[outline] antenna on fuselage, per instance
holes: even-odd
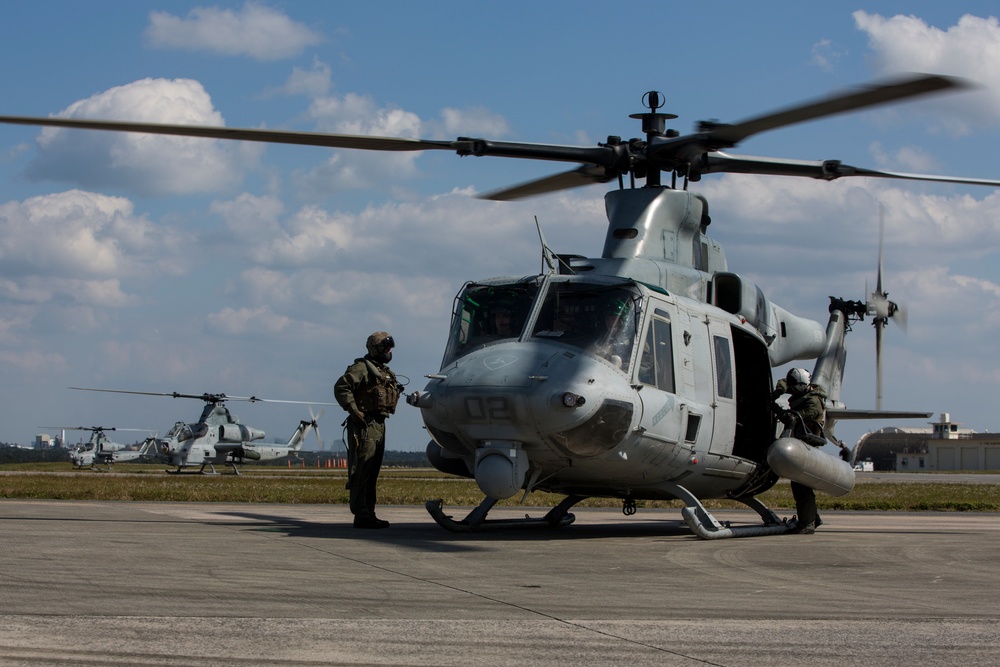
[[[549,269],[549,273],[554,273],[557,269],[557,258],[548,245],[541,229],[540,223],[536,214],[534,218],[542,250],[543,260]]]

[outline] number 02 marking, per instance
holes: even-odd
[[[511,420],[511,409],[506,397],[484,397],[471,396],[466,398],[464,402],[468,418],[471,420],[502,420],[507,421]]]

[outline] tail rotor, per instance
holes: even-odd
[[[898,303],[888,299],[888,292],[883,289],[883,247],[884,225],[884,207],[880,202],[879,207],[879,241],[877,283],[874,291],[869,294],[869,299],[866,303],[867,313],[872,316],[876,335],[876,409],[881,411],[882,387],[882,333],[890,320],[894,321],[905,333],[907,325],[907,316],[906,309]]]
[[[319,452],[326,451],[319,431],[318,424],[319,419],[323,416],[325,410],[320,410],[319,414],[314,414],[311,405],[308,406],[311,420],[306,428],[312,428],[316,436]]]

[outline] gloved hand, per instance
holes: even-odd
[[[356,424],[360,425],[364,425],[368,422],[366,422],[365,414],[360,410],[356,410],[356,411],[350,414],[351,418]]]
[[[780,378],[775,384],[774,388],[772,392],[772,400],[788,392],[787,382],[785,378]]]

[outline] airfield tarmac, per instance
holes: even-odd
[[[379,514],[394,524],[384,531],[354,530],[345,506],[199,503],[92,502],[0,500],[0,665],[128,664],[133,665],[727,665],[996,665],[1000,656],[1000,515],[989,513],[886,513],[824,512],[825,525],[818,534],[706,541],[691,536],[676,510],[642,510],[631,518],[616,510],[578,510],[576,524],[554,532],[527,530],[460,535],[444,531],[419,507],[384,507]],[[759,521],[751,511],[717,511],[716,517],[739,524]],[[525,511],[501,508],[491,518],[521,516]]]

